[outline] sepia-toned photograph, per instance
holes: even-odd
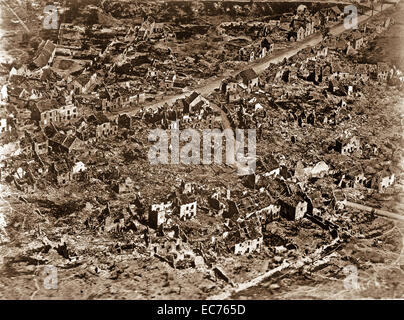
[[[105,300],[158,301],[151,314],[179,319],[208,315],[239,317],[252,312],[251,300],[404,300],[404,4],[401,0],[234,0],[0,0],[0,300]],[[169,302],[204,301],[198,308]]]

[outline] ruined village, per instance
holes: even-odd
[[[370,263],[391,265],[389,276],[378,278],[379,286],[362,292],[362,298],[404,298],[403,229],[396,221],[403,220],[403,111],[394,106],[403,101],[403,52],[397,61],[386,61],[372,55],[376,44],[396,28],[395,12],[404,10],[401,2],[358,6],[359,22],[357,28],[347,30],[343,27],[345,3],[329,3],[201,1],[138,1],[92,0],[51,2],[36,0],[16,2],[1,1],[1,11],[0,118],[0,299],[206,299],[212,297],[230,297],[264,274],[273,277],[263,288],[274,298],[295,280],[284,275],[293,274],[302,282],[318,281],[316,274],[337,280],[343,291],[344,266],[353,264],[366,273]],[[153,143],[148,136],[152,130],[256,129],[256,169],[249,174],[238,175],[236,166],[224,163],[198,164],[151,164],[148,155]],[[59,283],[57,290],[48,290],[38,285],[46,265],[57,267]],[[46,4],[57,8],[56,28],[43,28],[49,20],[44,11]],[[232,298],[255,297],[248,292]]]

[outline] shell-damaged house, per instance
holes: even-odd
[[[261,230],[261,226],[258,219],[250,219],[242,222],[237,225],[236,230],[231,232],[224,235],[227,247],[231,250],[231,252],[237,255],[242,255],[260,251],[263,244],[263,236]]]
[[[282,197],[279,201],[279,202],[281,206],[281,216],[282,216],[288,220],[298,220],[302,219],[305,215],[308,209],[308,203],[300,196],[296,194],[293,195],[289,197]]]
[[[381,171],[376,173],[373,177],[371,181],[371,186],[372,188],[377,190],[381,193],[383,193],[387,188],[392,186],[393,184],[394,186],[395,178],[395,170],[392,168],[386,168]]]
[[[246,197],[235,200],[227,200],[228,207],[228,211],[223,214],[224,218],[229,218],[233,220],[237,220],[238,218],[247,219],[253,216],[257,217],[263,223],[270,222],[279,219],[280,215],[280,206],[268,193],[262,192],[253,194],[249,197]]]
[[[32,66],[36,68],[42,68],[49,64],[53,61],[55,55],[56,47],[50,40],[45,41],[42,41],[39,46],[36,54],[32,62]]]
[[[67,135],[60,132],[59,132],[49,139],[49,147],[52,152],[61,153],[72,153],[70,152],[80,150],[83,146],[83,144],[80,139],[79,140],[76,136],[69,134]]]
[[[266,223],[271,222],[280,218],[280,214],[281,208],[280,204],[276,201],[270,196],[268,195],[264,195],[266,196],[257,197],[257,204],[259,209],[252,213],[254,214],[259,218],[262,223]]]
[[[368,185],[368,181],[364,171],[360,165],[355,165],[351,163],[348,162],[336,176],[339,181],[338,186],[341,188],[345,188],[347,187],[352,188],[365,187]]]
[[[89,117],[87,121],[91,123],[91,125],[95,127],[96,137],[98,139],[106,138],[106,137],[117,134],[118,130],[118,126],[116,122],[117,121],[112,121],[103,113],[99,112]]]
[[[351,36],[350,38],[351,40],[350,45],[354,50],[358,50],[362,48],[364,44],[364,38],[360,31],[355,31],[349,36]]]
[[[41,125],[45,126],[51,123],[67,123],[73,120],[77,119],[78,115],[77,107],[73,104],[66,104],[55,99],[44,99],[37,101],[28,103],[31,111],[31,119],[38,121]]]
[[[69,183],[69,182],[73,180],[73,166],[74,164],[70,161],[66,159],[62,159],[62,160],[52,163],[50,167],[49,173],[52,177],[55,182],[59,185],[65,185]]]
[[[171,202],[163,202],[159,203],[155,203],[150,206],[149,214],[148,218],[150,227],[157,229],[165,224],[171,215],[173,210],[173,206],[172,208],[173,203]]]
[[[173,202],[174,204],[174,214],[178,215],[180,219],[186,221],[184,220],[190,219],[195,217],[197,213],[197,201],[190,196],[183,194],[176,196]]]
[[[259,84],[259,78],[257,74],[253,69],[249,68],[249,69],[242,71],[237,75],[237,79],[250,89],[254,89],[253,88],[258,86]]]
[[[335,22],[343,18],[344,17],[344,13],[340,10],[338,6],[334,6],[324,10],[325,16],[327,21],[334,22]]]
[[[29,137],[29,141],[32,142],[32,150],[34,150],[37,155],[41,155],[46,154],[48,153],[48,149],[49,143],[47,138],[45,134],[41,131],[33,133],[31,134],[30,135],[27,131],[25,136]]]
[[[355,136],[351,136],[353,137],[344,138],[340,138],[336,140],[336,148],[335,146],[336,151],[342,154],[343,155],[347,155],[354,152],[359,150],[360,148],[360,139]]]
[[[133,180],[129,177],[121,177],[120,179],[112,184],[112,188],[116,193],[121,194],[126,193],[130,193],[133,189],[134,184]]]

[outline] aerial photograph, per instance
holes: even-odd
[[[314,0],[310,1],[230,0],[0,0],[0,300],[197,300],[201,301],[294,300],[404,300],[404,0]],[[177,312],[162,304],[166,316]],[[185,318],[191,312],[184,307]]]

